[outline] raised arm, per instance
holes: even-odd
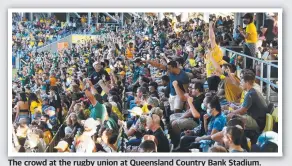
[[[153,66],[154,67],[164,70],[167,70],[167,66],[161,64],[154,61],[149,60],[147,61],[142,61],[143,63],[147,63]]]
[[[233,84],[239,86],[240,86],[240,80],[238,79],[237,78],[235,74],[233,73],[228,73],[229,78],[232,83]]]
[[[117,85],[117,79],[114,73],[113,72],[112,70],[110,73],[110,75],[111,81],[113,85]]]
[[[214,49],[216,45],[215,36],[214,32],[214,28],[212,27],[214,27],[214,23],[211,21],[209,24],[209,36],[211,44],[211,48]]]
[[[97,101],[91,91],[96,91],[90,80],[87,80],[87,84],[85,88],[87,88],[85,90],[85,94],[93,106],[95,106],[97,103]]]
[[[173,81],[173,83],[172,83],[176,92],[176,93],[180,98],[182,101],[187,101],[187,100],[186,96],[185,96],[183,91],[182,91],[178,85],[178,82],[177,81]]]

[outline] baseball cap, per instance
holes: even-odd
[[[73,131],[70,127],[65,127],[65,135],[71,135]]]
[[[44,113],[48,115],[49,115],[49,117],[55,116],[56,114],[55,108],[51,106],[50,106],[44,110]]]
[[[276,132],[270,131],[269,131],[262,133],[258,138],[258,142],[256,142],[260,145],[261,145],[266,142],[268,141],[273,142],[277,144],[278,142],[278,134]]]
[[[269,131],[262,133],[258,138],[257,143],[252,147],[251,151],[254,152],[277,152],[278,150],[278,134],[276,132],[270,131]]]
[[[254,16],[252,13],[247,13],[242,17],[240,18],[244,19],[245,17],[245,19],[249,19],[253,20]]]
[[[65,141],[61,141],[57,144],[58,145],[53,148],[64,151],[68,148],[68,143]]]
[[[49,96],[45,94],[41,96],[41,97],[43,101],[49,99]]]
[[[141,116],[143,113],[142,108],[138,107],[134,107],[132,110],[128,110],[131,114],[133,116]]]
[[[100,124],[97,120],[96,122],[93,118],[88,118],[84,123],[84,128],[88,130],[92,130],[93,129]]]

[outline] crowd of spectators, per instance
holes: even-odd
[[[69,31],[78,31],[69,25],[61,25],[59,21],[53,18],[40,20],[36,22],[21,21],[14,15],[13,20],[13,49],[15,53],[22,52],[29,57],[15,75],[12,84],[13,106],[13,152],[51,152],[68,153],[79,152],[84,153],[105,152],[109,153],[118,152],[236,152],[278,152],[277,129],[268,127],[271,122],[266,122],[266,115],[272,115],[277,118],[276,108],[271,107],[271,103],[267,103],[256,80],[256,67],[246,64],[247,68],[242,68],[240,59],[232,60],[228,54],[224,54],[220,47],[229,46],[244,46],[243,52],[250,56],[254,56],[255,51],[263,55],[266,50],[257,50],[256,42],[261,39],[256,30],[252,14],[246,13],[242,19],[247,29],[238,28],[234,30],[233,20],[230,16],[226,17],[211,16],[208,24],[197,17],[186,22],[179,22],[179,18],[170,18],[166,17],[160,21],[155,16],[149,16],[147,20],[135,19],[132,23],[115,31],[107,32],[106,38],[101,38],[85,40],[57,52],[44,51],[31,53],[31,50],[61,36]],[[276,16],[268,18],[276,22]],[[271,51],[269,57],[277,57]],[[276,36],[271,43],[276,43]],[[270,28],[262,28],[269,32]],[[262,45],[266,49],[272,49]],[[83,20],[81,24],[87,21]]]

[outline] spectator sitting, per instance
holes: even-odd
[[[217,141],[215,142],[221,145],[225,145],[226,148],[230,148],[228,146],[228,144],[226,144],[226,139],[224,139],[224,134],[226,134],[226,131],[227,127],[235,127],[243,128],[244,130],[244,125],[245,125],[242,118],[237,116],[234,116],[228,123],[226,127],[220,132],[217,133],[212,136],[212,140]],[[250,146],[249,148],[247,138],[244,132],[242,135],[240,146],[248,152],[250,151]]]
[[[170,117],[171,131],[174,145],[177,145],[176,140],[178,143],[179,139],[179,136],[181,131],[186,130],[190,130],[194,128],[199,125],[199,119],[200,119],[203,112],[201,106],[205,98],[203,90],[203,85],[199,83],[189,85],[189,90],[190,94],[183,95],[183,93],[180,89],[177,84],[177,81],[174,81],[173,84],[176,91],[176,92],[181,99],[181,101],[187,101],[190,108],[184,113],[176,113],[171,115]]]
[[[124,127],[125,132],[128,137],[130,137],[134,136],[134,138],[130,139],[128,143],[127,141],[128,146],[137,146],[141,144],[142,139],[146,132],[146,126],[147,116],[143,115],[141,116],[140,116],[136,123],[134,125],[133,124],[129,130],[127,127],[127,126],[126,122],[120,121],[119,120],[119,125]]]
[[[184,150],[188,150],[194,148],[200,148],[200,141],[204,140],[208,140],[210,141],[212,136],[213,135],[223,130],[223,128],[226,124],[226,118],[221,112],[221,108],[218,97],[216,96],[214,96],[208,105],[207,110],[207,114],[204,115],[204,125],[207,135],[200,137],[198,137],[196,138],[194,143],[193,143],[188,147]],[[209,122],[208,124],[208,118],[211,118]],[[211,142],[208,143],[211,143],[212,141]]]
[[[251,130],[257,131],[259,132],[263,130],[265,126],[266,122],[266,115],[268,107],[262,95],[257,92],[253,87],[255,79],[255,74],[251,72],[245,72],[241,81],[241,85],[247,92],[245,96],[244,101],[241,108],[235,110],[228,114],[228,118],[230,118],[238,114],[238,115],[242,115],[246,121],[246,129]]]
[[[96,141],[102,146],[104,151],[108,153],[110,153],[117,152],[117,150],[118,146],[117,148],[115,145],[116,142],[118,137],[117,133],[114,133],[113,130],[109,129],[105,129],[102,134],[101,138],[100,138]]]
[[[190,146],[191,143],[195,141],[198,136],[200,136],[204,135],[205,131],[203,114],[204,115],[206,113],[207,107],[211,101],[214,95],[206,94],[206,95],[201,106],[203,113],[202,111],[202,116],[200,118],[200,126],[198,126],[198,130],[196,127],[195,129],[197,130],[187,130],[181,133],[180,136],[180,141],[179,146],[174,150],[177,151],[183,151],[186,147]]]
[[[147,119],[147,128],[149,129],[149,133],[150,133],[155,136],[155,139],[157,143],[157,152],[168,152],[170,151],[169,146],[169,142],[167,138],[164,134],[163,130],[161,128],[160,124],[160,120],[159,116],[155,114],[151,114]]]
[[[237,126],[231,126],[227,127],[227,128],[224,135],[225,145],[226,146],[229,148],[229,152],[233,153],[236,152],[247,152],[246,150],[241,147],[242,140],[244,132],[243,133],[243,128],[239,125],[235,125]]]
[[[158,85],[156,82],[151,82],[149,85],[150,96],[153,97],[155,97],[159,99],[159,95],[157,91]]]
[[[129,101],[130,101],[130,109],[131,109],[136,106],[141,104],[142,98],[144,93],[145,95],[147,90],[145,87],[141,87],[137,89],[137,95],[135,99],[136,100],[130,100],[133,99],[133,97],[129,97],[128,100]]]

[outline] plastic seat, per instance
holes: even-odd
[[[273,110],[272,115],[274,122],[278,122],[278,107],[277,107]]]
[[[251,146],[252,142],[251,144],[251,139],[247,137],[247,144],[249,149],[251,149]]]
[[[263,132],[269,131],[273,131],[273,126],[274,122],[273,117],[271,114],[266,114],[266,124],[264,129]]]

